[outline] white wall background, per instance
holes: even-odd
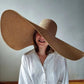
[[[48,18],[52,19],[56,22],[58,26],[57,37],[63,40],[77,48],[83,51],[84,51],[84,0],[0,0],[0,17],[2,13],[2,12],[8,9],[12,9],[16,11],[29,20],[37,24],[39,24],[42,19]],[[33,48],[32,46],[29,47],[19,51],[16,51],[8,47],[4,41],[3,40],[0,31],[0,81],[17,81],[19,76],[19,70],[21,61],[21,56],[26,52]],[[70,80],[79,79],[84,79],[84,58],[81,59],[77,61],[75,61],[67,60],[69,74],[69,78]]]

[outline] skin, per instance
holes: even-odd
[[[36,35],[36,42],[39,48],[39,52],[37,53],[39,57],[42,64],[42,66],[44,62],[47,56],[46,57],[45,51],[48,45],[48,42],[43,38],[45,37],[42,37],[38,32]]]

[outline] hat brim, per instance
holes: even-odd
[[[37,30],[45,39],[54,50],[64,57],[72,60],[77,60],[83,57],[84,56],[84,52],[83,52],[76,48],[57,38],[53,36],[53,35],[43,28],[37,25],[26,19],[20,15],[16,12],[12,10],[7,10],[2,14],[1,19],[1,33],[4,40],[10,47],[16,50],[18,50],[22,49],[31,45],[33,45],[33,38],[32,40],[33,36],[34,30]]]

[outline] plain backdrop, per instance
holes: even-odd
[[[56,37],[57,37],[73,46],[81,50],[82,51],[84,51],[84,0],[0,0],[0,17],[1,19],[1,14],[6,10],[11,9],[16,11],[22,15],[22,16],[31,21],[39,25],[40,21],[46,18],[52,19],[57,23],[58,27]],[[6,44],[2,38],[1,33],[0,31],[0,81],[17,81],[19,76],[20,65],[21,63],[21,58],[24,53],[27,52],[33,48],[33,46],[31,46],[19,51],[16,51],[12,49],[7,45]],[[82,79],[84,79],[84,58],[81,59],[76,61],[72,61],[67,59],[67,64],[69,75],[69,80]]]

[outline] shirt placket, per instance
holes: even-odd
[[[43,76],[44,80],[43,84],[47,84],[47,80],[46,73],[46,65],[44,61],[43,68]]]

